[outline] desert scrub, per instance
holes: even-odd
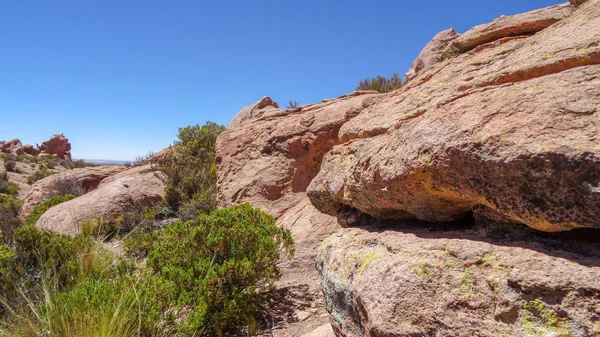
[[[13,230],[20,225],[20,221],[18,218],[19,211],[22,204],[22,202],[16,199],[11,196],[0,195],[0,237],[2,241],[0,243],[5,244],[12,244],[13,238]]]
[[[389,92],[398,89],[402,87],[403,81],[397,73],[395,73],[389,77],[377,76],[373,78],[368,77],[363,80],[361,80],[355,90],[374,90],[383,93]]]
[[[14,195],[18,194],[19,188],[17,184],[12,182],[4,182],[0,181],[0,194],[3,194]]]
[[[216,178],[216,138],[224,130],[224,126],[209,122],[202,126],[196,125],[179,129],[178,140],[173,144],[168,152],[157,161],[153,168],[162,171],[165,177],[164,181],[166,186],[164,202],[169,208],[178,213],[183,219],[191,219],[195,217],[197,212],[208,213],[216,208],[217,191]]]
[[[59,196],[69,195],[80,196],[86,193],[86,191],[82,184],[75,177],[71,176],[60,175],[54,177],[51,184],[52,195],[61,195]]]
[[[64,202],[65,202],[73,199],[77,197],[73,195],[66,195],[62,196],[56,195],[45,200],[34,207],[32,213],[25,219],[25,225],[35,225],[39,219],[46,211],[52,207]]]
[[[286,109],[293,109],[298,107],[299,105],[299,103],[295,100],[290,100],[286,106]]]
[[[147,261],[149,280],[154,284],[160,300],[165,306],[176,304],[175,310],[190,310],[179,326],[189,335],[204,336],[220,336],[226,332],[254,325],[254,318],[260,309],[266,296],[273,288],[273,284],[281,275],[278,265],[280,259],[293,255],[293,242],[290,231],[276,225],[273,217],[248,205],[242,205],[214,211],[208,215],[202,213],[194,220],[176,223],[158,232]]]
[[[46,166],[41,166],[38,170],[31,175],[27,177],[27,183],[31,185],[37,181],[56,173],[47,168]]]

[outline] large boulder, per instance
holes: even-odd
[[[71,160],[71,145],[68,140],[64,135],[60,134],[55,134],[47,141],[43,142],[39,148],[40,155],[50,155],[66,160]]]
[[[600,106],[600,4],[590,0],[567,18],[534,35],[501,39],[435,65],[432,70],[419,75],[401,89],[383,97],[376,103],[345,123],[339,130],[340,143],[326,154],[319,172],[308,187],[308,195],[319,210],[332,215],[354,210],[381,219],[416,219],[438,222],[455,220],[474,212],[477,217],[497,221],[522,223],[542,231],[561,231],[584,227],[600,229]]]
[[[110,176],[126,170],[126,167],[114,165],[98,166],[79,168],[52,175],[35,182],[30,191],[24,198],[20,215],[23,219],[28,216],[36,205],[54,194],[55,182],[59,180],[65,180],[74,181],[81,186],[83,191],[89,192],[97,188],[101,181]]]
[[[339,142],[338,131],[343,124],[375,103],[381,95],[371,92],[356,92],[322,104],[308,105],[284,111],[274,108],[272,104],[263,110],[251,109],[252,119],[243,119],[243,123],[233,123],[218,137],[216,146],[218,169],[219,205],[224,207],[236,204],[249,203],[256,207],[263,208],[277,218],[304,198],[306,189],[311,180],[318,172],[323,155]],[[239,113],[246,117],[246,108]],[[260,107],[263,100],[254,105]]]
[[[463,231],[429,231],[422,229],[400,232],[398,226],[392,230],[369,230],[353,228],[333,235],[324,242],[316,259],[332,324],[338,336],[351,337],[367,336],[376,337],[425,336],[449,337],[542,336],[597,336],[600,331],[600,256],[597,242],[588,247],[579,242],[566,242],[558,247],[555,240],[539,241],[495,240],[475,232]],[[586,252],[587,256],[567,251],[575,247]]]
[[[80,233],[82,224],[88,221],[101,219],[121,215],[127,212],[135,210],[141,207],[153,205],[164,198],[164,185],[159,172],[152,171],[149,165],[123,172],[109,182],[103,184],[93,191],[74,199],[51,208],[42,215],[36,224],[37,228],[50,230],[67,235],[75,235]]]

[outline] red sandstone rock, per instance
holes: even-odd
[[[559,231],[585,227],[600,228],[600,145],[600,125],[598,121],[600,94],[600,4],[591,1],[580,7],[572,16],[532,36],[506,38],[480,47],[434,66],[432,70],[419,75],[401,89],[382,97],[378,102],[344,124],[339,131],[341,143],[326,154],[317,176],[313,179],[308,191],[311,201],[321,211],[334,215],[345,209],[355,209],[380,219],[418,219],[437,222],[457,219],[472,211],[482,218],[521,223],[542,231]]]
[[[70,151],[71,149],[71,145],[68,140],[64,135],[55,134],[47,141],[41,144],[39,148],[40,151],[40,155],[52,155],[65,160],[71,160],[71,155]]]

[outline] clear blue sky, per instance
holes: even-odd
[[[452,27],[461,32],[499,16],[514,14],[559,3],[554,0],[381,1],[329,0],[210,1],[93,0],[5,0],[0,12],[0,139],[20,138],[25,143],[40,143],[55,133],[64,133],[71,141],[75,158],[108,159],[132,159],[139,155],[164,148],[176,138],[177,128],[210,120],[226,125],[239,109],[268,94],[283,106],[291,98],[305,104],[351,92],[359,80],[367,76],[405,72],[423,47],[437,32]]]

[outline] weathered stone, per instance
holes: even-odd
[[[319,169],[323,155],[339,142],[338,131],[342,124],[375,103],[381,95],[370,92],[357,92],[326,103],[304,106],[293,111],[271,115],[257,115],[237,126],[231,126],[219,135],[216,145],[218,169],[219,205],[223,207],[243,203],[248,203],[264,209],[277,218],[304,198],[306,188]]]
[[[365,336],[436,336],[440,337],[505,336],[594,336],[598,331],[597,323],[600,319],[600,259],[597,246],[591,251],[586,246],[587,254],[597,254],[588,257],[566,251],[555,246],[546,247],[540,242],[496,241],[473,232],[450,232],[419,230],[408,232],[367,230],[354,228],[338,232],[324,242],[316,259],[333,327],[338,336],[352,337]]]
[[[52,195],[54,188],[54,182],[61,179],[74,180],[81,186],[84,191],[91,191],[98,187],[101,181],[112,175],[126,170],[126,166],[106,165],[104,166],[94,166],[75,169],[49,176],[34,183],[30,191],[24,199],[20,215],[22,218],[26,218],[31,212],[35,206]]]
[[[452,42],[452,46],[463,52],[471,50],[480,45],[504,38],[509,37],[534,34],[571,15],[574,7],[568,3],[566,3],[512,16],[503,16],[490,23],[477,26],[471,29]]]
[[[309,198],[319,210],[335,216],[346,209],[355,209],[380,219],[418,219],[437,222],[454,220],[473,212],[498,220],[523,223],[543,231],[558,231],[584,227],[600,228],[600,145],[600,126],[598,122],[600,91],[600,6],[592,1],[585,4],[572,16],[530,37],[497,41],[435,66],[431,71],[421,74],[401,89],[385,96],[342,126],[339,132],[341,142],[325,155],[318,174],[308,188]]]
[[[53,207],[43,214],[36,224],[38,228],[51,230],[66,235],[75,235],[80,233],[82,224],[90,220],[96,220],[121,215],[127,212],[135,210],[141,207],[153,205],[161,200],[164,195],[164,183],[160,177],[160,173],[150,170],[150,166],[141,166],[130,172],[126,171],[122,173],[115,179],[84,195]]]
[[[66,160],[71,160],[71,145],[68,140],[64,135],[60,134],[55,134],[47,141],[42,143],[39,149],[40,155],[50,155]]]

